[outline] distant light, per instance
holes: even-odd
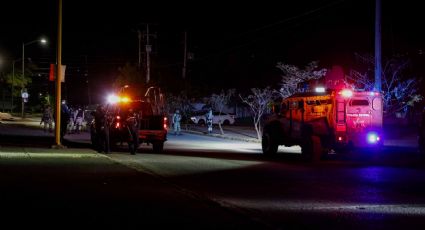
[[[315,90],[315,92],[320,93],[324,93],[325,92],[325,88],[323,87],[316,87]]]
[[[45,39],[41,39],[40,41],[42,44],[46,44],[47,42],[47,40]]]
[[[342,137],[340,135],[338,138],[338,141],[342,141]]]
[[[379,96],[379,92],[373,92],[373,91],[369,93],[371,97],[372,96]]]
[[[341,91],[340,94],[344,97],[350,97],[354,94],[353,93],[352,91],[348,89],[345,89]]]

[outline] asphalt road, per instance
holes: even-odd
[[[143,146],[135,157],[125,151],[121,151],[106,155],[98,154],[87,148],[88,143],[79,141],[84,135],[69,137],[67,149],[56,150],[41,146],[31,147],[31,143],[40,143],[34,138],[24,146],[20,146],[20,142],[13,142],[12,137],[20,137],[39,131],[14,127],[5,134],[1,130],[8,130],[1,125],[0,151],[0,190],[4,200],[2,210],[6,210],[5,219],[17,218],[17,227],[30,223],[40,226],[54,227],[57,221],[65,227],[78,227],[82,226],[124,228],[155,228],[224,229],[425,229],[425,164],[412,147],[388,147],[383,154],[370,158],[333,158],[319,162],[306,162],[300,156],[299,148],[281,148],[279,155],[274,158],[266,158],[261,155],[259,143],[241,142],[202,135],[184,134],[180,136],[170,135],[163,153],[154,153],[149,146]],[[48,139],[52,137],[39,134],[37,138]]]

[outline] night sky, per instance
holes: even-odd
[[[276,2],[252,1],[230,3],[230,1],[199,1],[181,2],[155,1],[151,3],[144,1],[97,1],[63,0],[63,64],[67,65],[66,96],[75,103],[87,103],[87,97],[82,97],[82,91],[86,92],[86,80],[89,79],[90,95],[93,103],[101,99],[103,94],[108,91],[117,72],[117,68],[127,62],[138,63],[138,47],[137,30],[145,31],[145,23],[151,23],[150,30],[157,38],[150,38],[153,46],[151,78],[169,83],[165,87],[172,92],[180,89],[175,88],[176,83],[181,82],[181,73],[183,58],[183,30],[188,32],[188,51],[193,53],[193,60],[189,61],[187,79],[203,93],[217,92],[224,88],[237,88],[242,91],[253,87],[278,86],[280,79],[279,71],[275,66],[278,61],[297,65],[301,67],[314,60],[319,61],[321,67],[328,68],[337,63],[348,70],[353,64],[353,56],[354,52],[374,54],[374,15],[375,1],[355,1],[305,0]],[[48,37],[49,43],[47,47],[32,45],[26,47],[26,55],[47,74],[47,66],[56,61],[57,19],[57,1],[21,1],[1,2],[0,27],[0,55],[2,59],[2,72],[10,68],[10,61],[21,57],[22,42],[27,42],[42,36]],[[402,53],[417,53],[424,48],[425,38],[423,31],[425,20],[422,9],[416,1],[395,1],[382,0],[382,31],[383,55],[392,55]]]

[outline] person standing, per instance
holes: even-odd
[[[131,155],[135,155],[138,149],[139,145],[139,132],[140,120],[139,113],[130,108],[127,113],[125,120],[126,122],[126,126],[128,130],[129,137],[128,140],[128,144],[130,152]]]
[[[74,119],[75,131],[77,134],[80,133],[81,129],[82,129],[82,125],[84,118],[84,112],[82,108],[81,107],[77,109],[74,114]]]
[[[209,110],[206,115],[207,126],[208,128],[208,133],[211,134],[212,132],[213,120],[213,116],[212,109],[209,109]]]
[[[180,125],[181,119],[181,115],[178,109],[177,109],[174,114],[173,117],[172,121],[173,123],[174,131],[174,135],[181,135],[181,123]]]
[[[62,143],[64,136],[67,132],[67,129],[69,121],[71,117],[70,111],[65,101],[62,101],[61,108],[61,113],[60,134],[60,138]]]
[[[99,105],[96,109],[96,111],[94,115],[95,128],[96,136],[96,146],[94,146],[97,150],[98,152],[102,152],[109,153],[110,149],[109,140],[109,126],[107,118],[107,114],[105,108],[101,105]]]

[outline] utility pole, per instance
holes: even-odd
[[[375,18],[375,84],[374,89],[379,92],[381,92],[382,83],[381,80],[382,73],[381,58],[381,0],[375,0],[376,1]]]
[[[140,30],[136,31],[138,32],[138,67],[140,70],[141,66],[141,57],[142,59],[141,55],[142,51],[141,53],[141,46],[142,34]]]
[[[24,68],[25,64],[25,44],[23,41],[22,48],[22,79],[25,79],[25,66]],[[25,118],[25,108],[24,110],[25,103],[23,98],[21,98],[21,118]],[[21,95],[23,95],[23,91],[22,90],[24,89],[21,89]]]
[[[146,77],[146,83],[149,83],[150,79],[150,59],[151,45],[149,43],[149,36],[150,38],[149,29],[149,24],[146,24],[146,56],[147,54],[146,61],[147,68]]]
[[[152,46],[150,43],[150,38],[151,36],[155,38],[157,36],[154,34],[150,34],[149,29],[149,25],[153,24],[151,23],[143,23],[146,24],[146,31],[142,34],[138,29],[139,47],[139,66],[141,66],[142,58],[141,51],[141,47],[140,42],[141,44],[142,37],[146,39],[145,49],[146,53],[146,83],[149,84],[151,76],[150,75],[150,54],[152,51]]]
[[[55,140],[56,144],[55,148],[63,148],[63,145],[61,143],[61,134],[60,136],[61,130],[61,105],[61,85],[62,79],[61,81],[62,61],[62,0],[59,0],[58,13],[58,29],[57,54],[57,59],[56,80],[56,105],[55,112],[56,110],[55,116],[56,114],[55,125]]]
[[[187,31],[185,31],[184,34],[184,57],[183,64],[182,75],[183,81],[186,77],[187,57]]]
[[[88,58],[86,54],[85,57],[85,63],[86,67],[85,74],[87,86],[87,93],[88,101],[88,105],[91,105],[91,99],[90,90],[89,83],[88,64]]]

